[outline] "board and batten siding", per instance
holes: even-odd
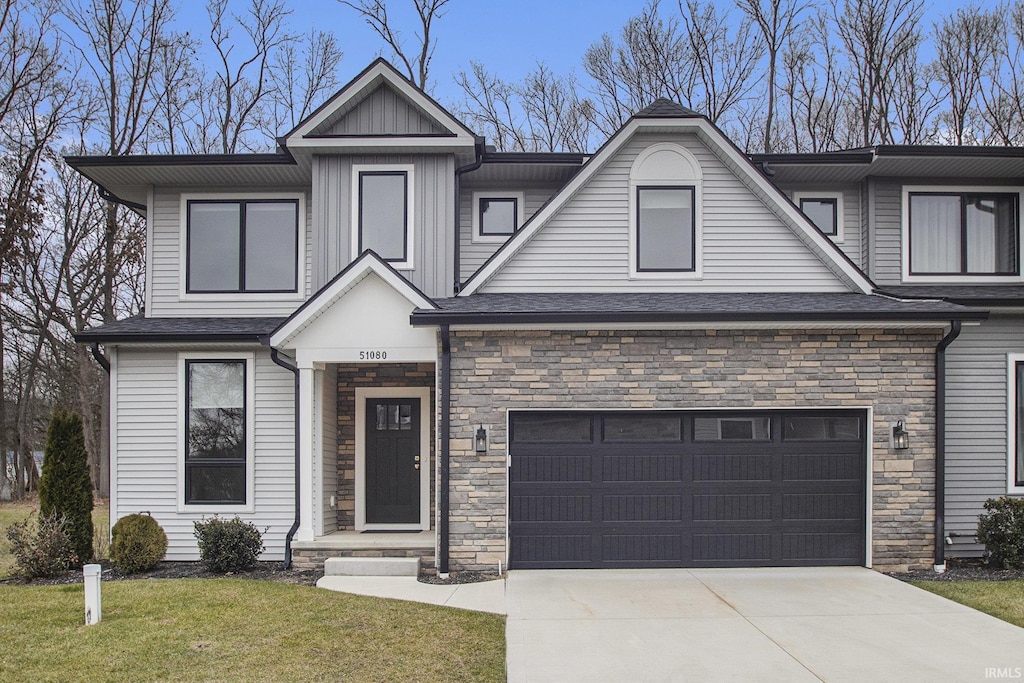
[[[493,193],[497,196],[505,192],[523,192],[525,205],[521,222],[524,223],[557,192],[557,187],[516,188],[509,186],[469,186],[463,185],[461,189],[460,206],[460,280],[464,282],[483,265],[503,243],[497,242],[473,242],[474,222],[473,196],[475,192]]]
[[[314,156],[313,173],[312,291],[317,291],[359,255],[352,253],[352,165],[405,164],[413,166],[413,270],[399,270],[413,284],[429,297],[446,297],[452,295],[454,276],[454,240],[452,227],[454,223],[454,157],[450,155],[412,155],[340,156]]]
[[[658,135],[636,135],[585,184],[480,290],[487,293],[545,291],[704,291],[727,292],[775,291],[849,291],[847,287],[722,160],[692,134]],[[703,279],[629,279],[629,174],[634,160],[645,148],[660,142],[676,142],[695,154],[703,173]]]
[[[880,285],[896,285],[902,281],[901,265],[902,197],[902,183],[895,181],[878,179],[874,184],[874,217],[875,233],[870,256],[872,265],[871,272],[874,281]]]
[[[178,392],[184,378],[179,378],[178,351],[174,350],[131,349],[122,347],[117,350],[113,392],[115,397],[112,413],[116,452],[113,471],[116,506],[111,512],[111,522],[132,513],[147,512],[157,520],[168,536],[167,560],[195,560],[199,557],[193,523],[213,514],[212,508],[205,513],[178,511]],[[254,422],[254,513],[238,513],[241,518],[256,525],[263,533],[265,548],[262,560],[283,560],[285,536],[294,520],[294,386],[293,375],[273,363],[265,349],[255,351],[255,395],[252,418]]]
[[[985,499],[1006,495],[1008,483],[1007,462],[1007,400],[1007,353],[1024,353],[1024,317],[994,316],[978,326],[964,326],[960,336],[947,350],[946,533],[967,535],[954,538],[954,544],[946,548],[950,556],[980,556],[984,548],[972,540]]]
[[[310,294],[312,251],[312,205],[308,188],[238,187],[227,188],[159,188],[154,191],[153,215],[148,227],[151,232],[147,264],[150,269],[147,317],[221,316],[228,317],[261,316],[288,316]],[[183,246],[185,227],[182,223],[182,194],[222,195],[225,200],[236,199],[240,196],[261,193],[269,195],[303,193],[305,197],[304,225],[300,225],[304,235],[304,272],[299,284],[301,293],[295,295],[234,293],[226,294],[195,294],[182,296],[185,269]]]
[[[360,135],[392,135],[411,134],[416,135],[449,133],[446,129],[426,117],[389,87],[381,86],[371,93],[329,128],[329,134],[353,136]]]

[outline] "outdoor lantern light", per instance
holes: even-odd
[[[477,429],[475,435],[475,451],[478,453],[486,453],[488,446],[488,437],[487,428],[480,424]]]
[[[909,435],[905,428],[903,420],[898,420],[892,431],[893,448],[896,450],[905,450],[909,448]]]

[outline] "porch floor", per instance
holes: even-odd
[[[292,548],[296,550],[345,551],[377,550],[433,550],[436,546],[436,530],[413,532],[361,532],[353,530],[344,530],[318,537],[311,541],[293,541]]]

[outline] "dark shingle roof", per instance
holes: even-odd
[[[635,113],[634,118],[651,118],[697,117],[702,116],[697,112],[665,98],[658,98],[651,104]]]
[[[101,326],[85,330],[75,335],[76,342],[139,342],[210,341],[235,342],[258,342],[262,337],[270,334],[284,319],[279,317],[267,318],[246,317],[242,318],[213,317],[193,318],[152,317],[136,316],[108,323]]]
[[[1024,285],[905,285],[901,286],[883,287],[884,292],[895,296],[913,298],[934,298],[965,305],[986,306],[1024,306]]]
[[[954,319],[985,319],[987,313],[942,301],[905,301],[883,296],[849,293],[538,293],[484,294],[435,300],[438,310],[417,309],[412,315],[413,324],[467,323],[486,324],[517,323],[560,323],[699,322],[782,322],[805,321],[948,321]]]

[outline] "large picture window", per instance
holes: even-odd
[[[391,262],[408,262],[409,256],[408,223],[409,219],[408,194],[408,173],[404,171],[363,171],[358,173],[358,254],[368,249],[372,250],[385,260]]]
[[[637,190],[637,237],[637,272],[693,271],[695,267],[695,188],[691,186],[639,186]]]
[[[186,504],[235,505],[247,503],[247,432],[246,423],[247,401],[246,360],[211,359],[211,360],[185,360],[185,417],[184,496]]]
[[[191,200],[187,202],[187,247],[186,290],[191,293],[282,292],[298,292],[299,204],[297,200],[261,200],[240,201],[226,200]]]
[[[1019,243],[1019,195],[1015,193],[975,192],[922,192],[908,193],[908,225],[909,271],[911,275],[1020,275]]]

